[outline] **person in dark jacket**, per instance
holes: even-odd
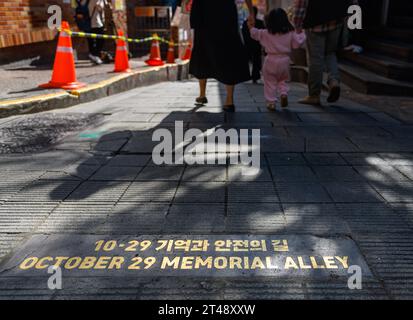
[[[235,112],[234,99],[234,88],[236,84],[247,81],[251,79],[248,60],[248,55],[245,47],[242,42],[238,20],[238,14],[236,5],[234,0],[193,0],[190,19],[192,28],[194,29],[194,44],[192,56],[190,63],[190,74],[199,79],[200,89],[200,94],[196,101],[199,104],[206,104],[208,101],[206,97],[206,91],[207,79],[212,78],[226,85],[227,95],[224,105],[224,110],[230,112]],[[250,15],[249,20],[255,23],[255,18],[253,12],[252,0],[245,0],[249,9]]]
[[[262,60],[262,48],[259,42],[252,39],[250,33],[248,24],[248,20],[246,20],[243,25],[242,30],[243,37],[249,56],[250,62],[252,65],[252,79],[255,84],[261,78]],[[254,6],[253,9],[256,20],[255,24],[255,28],[260,29],[265,29],[265,26],[262,20],[257,19],[258,8]]]
[[[340,76],[337,59],[337,52],[339,47],[339,43],[343,29],[343,25],[347,16],[348,7],[352,4],[358,4],[357,0],[295,0],[294,7],[294,25],[299,33],[304,29],[306,29],[309,72],[308,86],[309,88],[309,95],[298,102],[305,104],[316,105],[321,105],[320,99],[322,88],[323,73],[326,68],[328,76],[329,95],[327,99],[328,103],[335,103],[340,97]]]

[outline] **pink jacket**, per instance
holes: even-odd
[[[255,28],[250,29],[251,36],[254,40],[259,41],[264,48],[267,54],[272,55],[289,55],[292,51],[294,49],[300,48],[304,43],[306,39],[305,33],[299,34],[293,31],[286,34],[272,34],[267,31],[269,30],[263,29],[262,30]]]

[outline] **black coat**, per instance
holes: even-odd
[[[198,79],[204,79],[213,78],[227,85],[234,85],[251,79],[250,75],[248,61],[248,56],[240,35],[240,29],[238,25],[238,14],[234,0],[193,0],[191,15],[191,26],[194,30],[194,46],[190,66],[190,73]]]

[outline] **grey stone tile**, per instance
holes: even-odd
[[[173,204],[167,217],[164,228],[165,232],[182,233],[186,233],[223,232],[225,228],[225,209],[224,204],[206,204],[208,205],[201,204],[191,205],[177,204]]]
[[[230,165],[228,168],[228,180],[232,182],[249,182],[247,181],[256,182],[271,182],[272,180],[269,169],[266,167],[262,167],[256,173],[256,169],[248,166],[236,165]]]
[[[175,198],[173,202],[182,203],[221,203],[225,202],[225,183],[217,182],[182,182],[179,187]]]
[[[10,202],[0,206],[0,232],[7,233],[26,233],[33,232],[48,216],[58,204],[58,202],[45,202],[40,203],[38,202]]]
[[[363,177],[356,172],[351,166],[312,166],[315,173],[320,181],[358,181],[363,181]]]
[[[346,163],[344,159],[337,153],[305,153],[304,156],[308,162],[312,165],[330,166],[337,165],[346,165]]]
[[[398,152],[400,153],[381,153],[379,154],[381,158],[382,158],[391,165],[413,165],[413,153],[404,153]]]
[[[332,204],[321,204],[323,203],[311,204],[282,204],[286,219],[288,232],[301,233],[323,234],[327,234],[331,235],[336,234],[349,234],[349,228],[346,222],[340,217],[336,207]]]
[[[185,181],[210,182],[223,182],[227,181],[227,170],[226,166],[209,166],[187,166],[184,173],[182,180]]]
[[[370,153],[342,153],[341,155],[349,164],[354,165],[377,165],[386,164],[386,162],[383,158],[378,155],[380,154]]]
[[[266,157],[270,166],[281,165],[306,165],[306,162],[301,153],[266,153]]]
[[[411,229],[413,230],[413,203],[391,203],[392,208],[406,221],[407,221]]]
[[[10,253],[13,249],[15,247],[21,242],[23,241],[24,237],[24,235],[18,234],[13,234],[1,233],[0,236],[0,259]]]
[[[408,178],[393,167],[389,165],[378,165],[374,166],[353,166],[366,180],[376,182],[385,182],[404,181],[408,181]]]
[[[283,232],[285,229],[285,219],[281,208],[278,203],[259,203],[242,203],[234,204],[232,203],[228,205],[228,213],[226,227],[226,232],[271,233]]]
[[[68,197],[67,201],[80,201],[101,202],[105,203],[107,202],[114,203],[119,200],[129,185],[129,182],[111,181],[86,181],[81,185]]]
[[[78,181],[62,181],[42,180],[38,180],[28,185],[22,189],[16,194],[10,198],[10,201],[17,202],[36,202],[59,201],[63,201],[79,186],[80,182]]]
[[[395,168],[405,176],[409,178],[411,180],[413,180],[413,165],[409,165],[411,166],[396,166]]]
[[[352,143],[348,139],[342,138],[309,138],[306,142],[306,152],[357,152],[358,148]]]
[[[365,203],[363,202],[369,203],[382,202],[383,200],[377,192],[371,187],[367,183],[359,182],[328,182],[323,184],[335,202],[352,203]]]
[[[362,203],[355,204],[338,204],[336,205],[341,217],[345,219],[354,233],[371,233],[394,232],[394,233],[401,232],[409,232],[410,230],[405,220],[394,212],[392,208],[383,203],[378,204]]]
[[[274,187],[273,183],[267,182],[233,182],[228,185],[228,202],[233,203],[274,203],[279,202],[279,198]]]
[[[181,177],[185,167],[177,166],[166,166],[152,167],[148,166],[143,169],[137,176],[136,181],[179,181]]]
[[[150,161],[151,157],[150,155],[118,155],[114,157],[113,157],[108,164],[108,166],[112,166],[119,167],[124,166],[129,167],[127,166],[136,167],[141,167],[146,165]]]
[[[48,171],[39,178],[42,180],[75,180],[79,181],[86,180],[92,176],[100,167],[99,166],[79,165],[74,165],[58,170]]]
[[[129,187],[120,200],[122,202],[171,202],[175,194],[177,188],[178,182],[174,182],[170,181],[167,182],[163,181],[142,181],[140,182],[133,182]]]
[[[279,182],[309,182],[316,181],[317,178],[309,166],[272,166],[270,167],[274,181]]]
[[[141,170],[144,168],[142,167],[122,167],[108,166],[104,166],[99,169],[89,180],[96,181],[133,181]]]
[[[411,152],[413,149],[413,143],[412,139],[406,138],[384,138],[376,137],[362,138],[352,137],[351,140],[358,147],[360,151],[367,152]]]
[[[83,202],[66,202],[59,205],[52,213],[39,227],[37,231],[40,233],[88,233],[86,234],[95,233],[98,229],[106,220],[107,216],[113,209],[113,204],[103,204]]]
[[[361,125],[369,125],[377,123],[375,120],[365,114],[361,113],[301,113],[303,114],[298,114],[301,120],[305,123],[312,123],[318,124],[327,122],[342,126]]]
[[[305,152],[305,140],[302,138],[270,138],[261,140],[261,151],[269,153],[284,153]]]
[[[413,182],[409,181],[410,182],[404,181],[398,181],[396,182],[390,182],[384,183],[376,182],[372,184],[377,191],[386,201],[391,202],[413,202]]]
[[[277,183],[277,190],[279,194],[282,203],[327,203],[332,202],[327,193],[323,188],[321,184],[317,183]]]

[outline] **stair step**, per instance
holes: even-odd
[[[387,39],[391,39],[395,41],[403,41],[407,43],[412,43],[413,35],[413,30],[403,29],[388,27],[383,27],[371,32],[378,37]]]
[[[399,60],[390,58],[386,56],[374,54],[355,54],[351,52],[342,52],[340,56],[356,64],[376,73],[380,75],[391,79],[407,81],[413,81],[413,63],[406,62]]]
[[[400,28],[408,28],[413,29],[413,18],[408,16],[391,16],[389,20],[389,24],[392,26]]]
[[[401,42],[391,41],[379,39],[372,39],[366,43],[365,47],[368,51],[372,51],[383,54],[406,61],[413,61],[413,45]]]
[[[342,62],[339,67],[343,82],[356,91],[368,94],[398,96],[408,96],[413,97],[413,84],[401,81],[394,80],[386,78],[348,62]]]

